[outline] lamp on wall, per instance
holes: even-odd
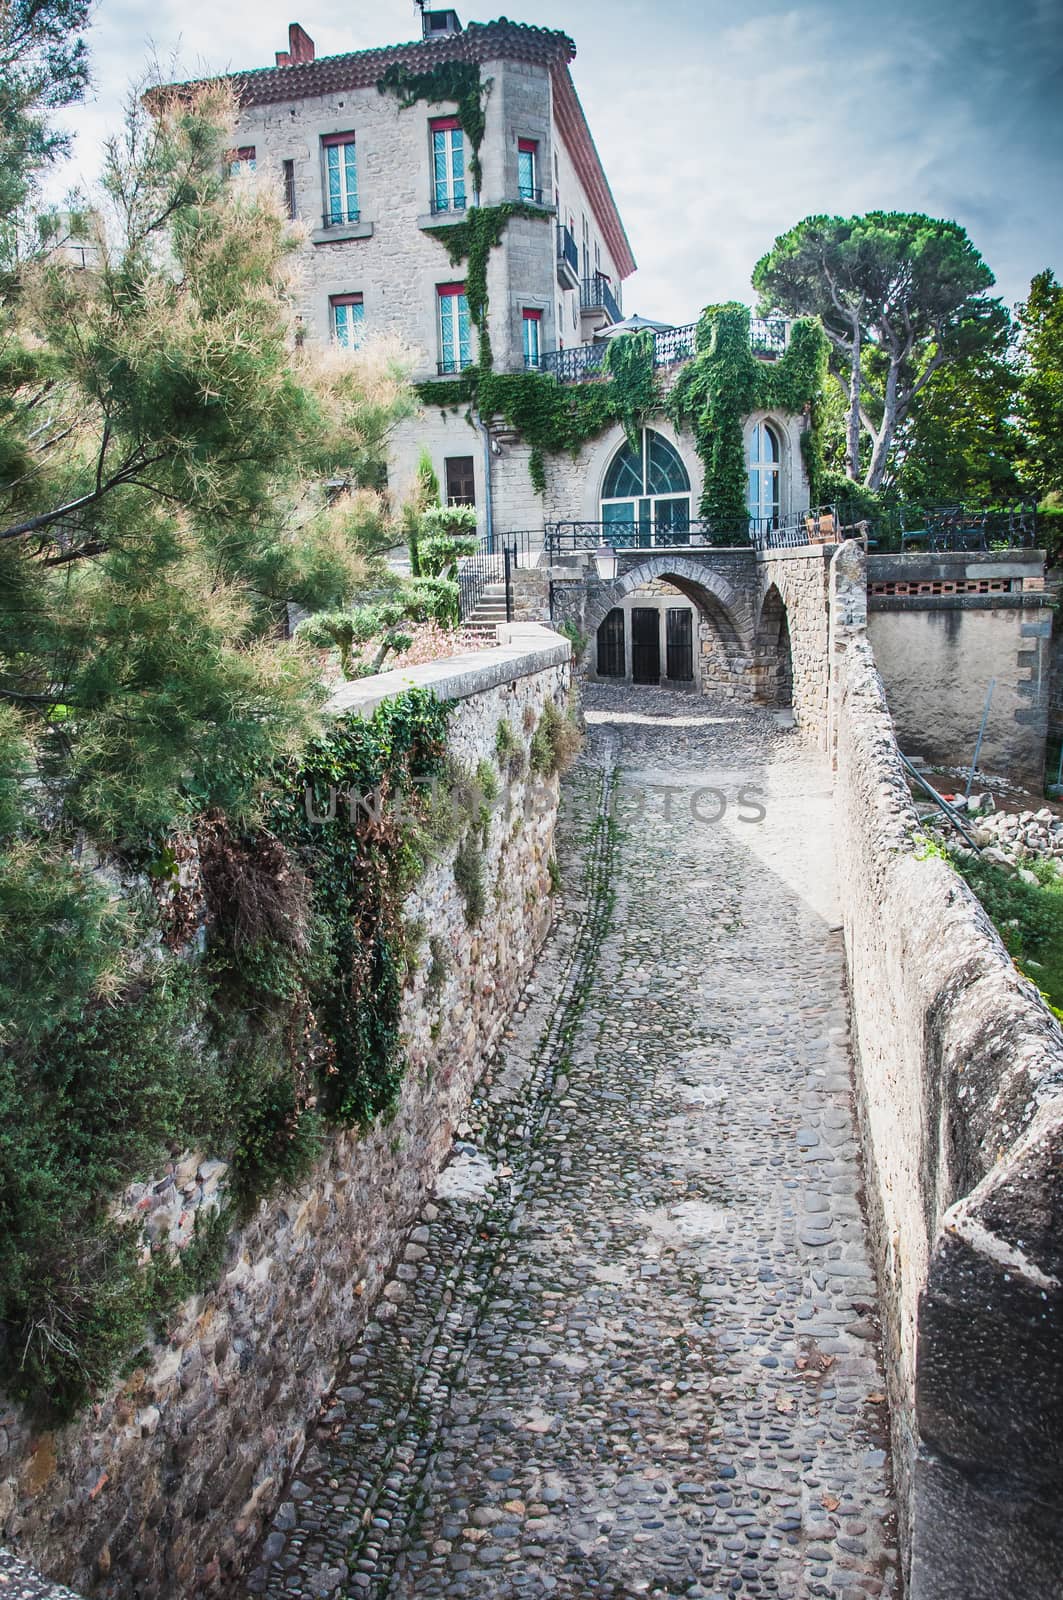
[[[616,578],[617,572],[617,554],[614,548],[603,543],[594,552],[594,560],[599,578],[604,582],[610,582]]]

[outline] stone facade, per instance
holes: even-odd
[[[405,906],[407,920],[425,927],[421,960],[403,995],[403,1034],[409,1062],[396,1115],[386,1126],[335,1135],[312,1174],[297,1190],[265,1198],[247,1225],[233,1232],[217,1288],[183,1305],[169,1332],[88,1414],[56,1432],[42,1432],[13,1405],[0,1406],[0,1538],[46,1573],[102,1600],[170,1600],[217,1592],[238,1554],[253,1545],[304,1442],[305,1431],[344,1347],[355,1337],[388,1280],[399,1245],[453,1139],[473,1087],[517,999],[552,917],[550,866],[558,782],[524,776],[505,789],[492,813],[484,856],[487,907],[478,927],[468,928],[452,867],[453,849],[430,869]],[[343,686],[333,710],[369,714],[385,695],[419,683],[456,702],[449,747],[465,767],[493,757],[497,727],[504,717],[525,743],[547,700],[563,707],[570,678],[570,645],[541,627],[515,625],[500,648]],[[441,963],[429,961],[428,934],[440,941]],[[388,1289],[376,1315],[388,1315]]]
[[[695,684],[706,692],[722,692],[745,702],[790,706],[805,736],[822,748],[826,742],[828,703],[827,647],[829,626],[827,588],[831,546],[813,545],[758,554],[749,548],[675,551],[631,550],[619,552],[617,578],[607,583],[598,577],[591,557],[549,570],[554,619],[569,622],[588,638],[587,673],[598,677],[597,631],[613,609],[631,610],[664,586],[685,596],[695,610]],[[625,677],[631,675],[629,647]]]
[[[1059,1355],[1063,1333],[1063,1036],[1031,984],[1019,975],[977,901],[945,861],[924,856],[883,690],[865,630],[863,558],[853,545],[838,554],[832,582],[832,728],[836,764],[835,823],[870,1216],[877,1247],[898,1491],[911,1600],[995,1600],[1006,1594],[1046,1600],[1058,1595],[1063,1556],[1059,1512],[1063,1497],[1063,1378]]]
[[[994,687],[978,768],[985,774],[1022,782],[1041,790],[1051,703],[1052,596],[1045,588],[1043,551],[1017,551],[871,557],[868,563],[869,633],[902,749],[940,766],[964,767],[972,760],[991,679]]]
[[[443,53],[435,41],[316,62],[336,86],[323,93],[304,93],[305,73],[297,66],[240,77],[241,111],[235,138],[238,149],[255,151],[256,172],[278,182],[289,162],[294,210],[306,233],[299,257],[304,326],[321,343],[333,338],[330,296],[359,293],[364,309],[363,336],[392,335],[411,353],[413,381],[436,379],[440,357],[437,287],[462,280],[465,268],[452,266],[443,244],[425,230],[462,222],[465,212],[433,214],[430,122],[457,110],[449,103],[401,108],[395,95],[378,93],[375,82],[392,54],[415,72],[434,65]],[[523,371],[523,311],[541,312],[541,346],[544,351],[581,342],[580,291],[558,280],[556,228],[558,217],[574,220],[582,264],[607,276],[616,295],[634,263],[614,243],[622,228],[579,110],[566,63],[573,46],[562,34],[498,25],[453,37],[455,50],[469,40],[489,88],[481,158],[484,182],[476,202],[487,207],[519,199],[518,140],[536,141],[541,215],[513,217],[488,262],[489,332],[496,371]],[[481,521],[486,503],[484,442],[461,410],[447,414],[432,407],[394,429],[388,478],[397,499],[410,484],[421,449],[426,446],[442,484],[447,456],[472,456]],[[328,227],[321,140],[341,132],[356,135],[359,221]],[[507,527],[542,526],[528,499],[528,479],[510,500],[504,472],[495,489]],[[528,60],[522,34],[543,35],[553,59]],[[474,200],[466,153],[467,203]]]

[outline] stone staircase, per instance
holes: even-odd
[[[486,584],[470,614],[462,622],[462,630],[487,638],[496,639],[498,624],[507,622],[505,583],[500,581]]]

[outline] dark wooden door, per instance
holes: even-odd
[[[624,626],[624,611],[620,608],[612,608],[597,630],[597,673],[599,677],[624,677],[626,669]]]
[[[661,667],[660,652],[660,635],[659,612],[656,608],[633,608],[632,613],[632,678],[636,683],[659,684]]]
[[[693,680],[693,651],[692,612],[685,608],[671,608],[667,610],[666,629],[666,675],[670,680],[679,681]]]

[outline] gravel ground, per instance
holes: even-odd
[[[657,689],[593,686],[586,693],[589,740],[566,786],[561,845],[565,908],[505,1042],[372,1322],[340,1375],[245,1587],[254,1596],[480,1597],[817,1596],[844,1599],[898,1595],[883,1382],[853,1114],[842,947],[834,899],[827,769],[780,717]]]

